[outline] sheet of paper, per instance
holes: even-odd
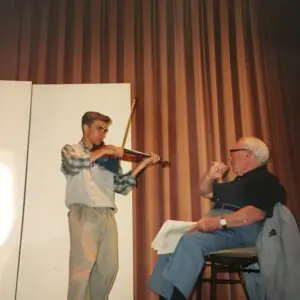
[[[164,254],[173,253],[179,241],[183,234],[192,228],[192,226],[196,224],[198,222],[190,222],[174,220],[166,220],[156,236],[151,245],[154,250],[156,250],[159,255]]]

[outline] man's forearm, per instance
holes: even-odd
[[[90,158],[91,162],[93,162],[100,158],[101,157],[105,155],[103,154],[105,154],[101,148],[99,149],[98,149],[92,152],[90,152]]]
[[[200,190],[201,196],[207,196],[212,193],[213,181],[214,183],[215,179],[212,179],[207,173],[202,180],[200,184]]]
[[[132,176],[135,177],[136,177],[149,165],[143,161],[132,171]]]
[[[265,213],[261,210],[252,206],[247,206],[233,213],[224,215],[223,217],[225,218],[227,223],[227,227],[238,227],[252,224],[259,221],[264,219],[265,215]]]
[[[142,161],[135,169],[128,173],[123,175],[115,175],[114,180],[115,187],[114,190],[116,192],[125,195],[134,187],[135,187],[137,183],[136,178],[148,165],[147,161]]]

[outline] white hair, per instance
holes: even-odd
[[[269,150],[266,144],[261,140],[255,137],[246,137],[241,139],[242,145],[243,143],[244,148],[252,152],[254,155],[256,159],[260,164],[264,164],[268,161],[269,157]]]

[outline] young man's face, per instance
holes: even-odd
[[[95,120],[91,126],[92,127],[89,127],[85,125],[84,130],[86,138],[88,139],[91,144],[98,145],[104,140],[108,131],[108,127],[109,125],[103,121],[97,120],[96,122]]]

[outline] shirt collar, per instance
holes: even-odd
[[[246,178],[247,177],[252,176],[258,173],[259,172],[263,171],[267,171],[268,170],[266,164],[262,165],[256,168],[251,170],[240,176],[237,176],[236,179]]]
[[[89,146],[89,147],[84,144],[83,140],[80,140],[79,143],[83,148],[85,152],[90,152],[93,147],[94,146]]]

